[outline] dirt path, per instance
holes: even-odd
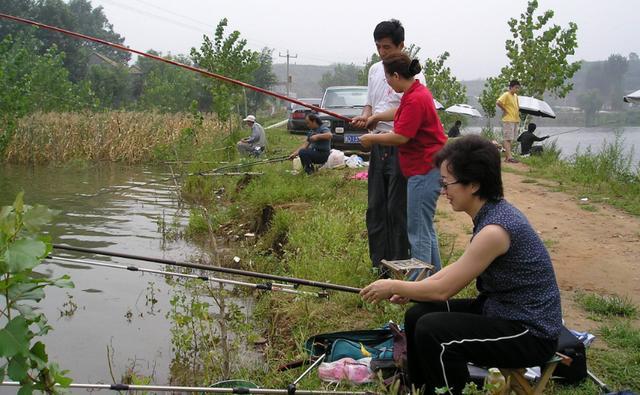
[[[545,242],[552,257],[562,295],[563,313],[567,326],[580,330],[594,330],[595,322],[586,319],[586,314],[574,304],[574,296],[577,291],[591,292],[606,295],[628,296],[640,306],[640,218],[600,204],[594,205],[598,211],[588,211],[580,207],[586,205],[580,199],[561,192],[555,192],[553,181],[538,180],[534,183],[532,179],[511,173],[503,173],[506,198],[524,213]],[[442,214],[438,220],[439,230],[456,235],[456,248],[464,248],[470,237],[471,223],[466,214],[453,212],[445,199],[439,199],[438,212]],[[513,165],[514,169],[527,169],[525,165]]]

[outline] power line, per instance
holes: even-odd
[[[196,19],[150,3],[142,0],[138,0],[136,1],[172,15],[180,17],[202,26],[208,30],[201,29],[177,20],[128,5],[115,0],[98,0],[113,5],[113,6],[137,13],[151,18],[158,19],[189,30],[197,32],[201,34],[206,34],[211,29],[216,27],[208,23]],[[265,47],[278,49],[279,50],[284,48],[286,46],[278,45],[271,45],[263,41],[254,39],[245,35],[242,35],[252,47],[261,49]],[[336,63],[336,61],[316,57],[312,55],[304,55],[304,58],[323,62],[330,64]]]

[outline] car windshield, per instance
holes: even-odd
[[[367,97],[367,87],[361,88],[343,89],[327,90],[324,100],[324,108],[348,107],[363,107],[366,105]]]

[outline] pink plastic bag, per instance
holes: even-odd
[[[343,359],[328,363],[322,363],[318,369],[318,373],[321,380],[325,381],[334,382],[346,380],[356,384],[359,384],[371,382],[374,376],[372,371],[370,370],[369,365],[371,358],[364,358],[357,361],[351,358],[341,358]]]

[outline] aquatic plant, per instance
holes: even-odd
[[[51,394],[61,392],[55,385],[68,386],[71,381],[54,361],[49,361],[44,343],[36,339],[47,334],[52,328],[48,323],[46,316],[36,309],[36,304],[45,297],[44,287],[52,286],[69,289],[73,284],[67,275],[54,279],[49,279],[33,275],[33,271],[52,250],[51,241],[39,234],[40,227],[49,222],[55,212],[43,206],[29,206],[23,203],[23,193],[19,193],[12,206],[5,206],[0,209],[0,293],[6,302],[0,309],[0,323],[7,322],[0,331],[0,379],[8,378],[20,382],[21,386],[19,394],[30,394],[35,390]]]

